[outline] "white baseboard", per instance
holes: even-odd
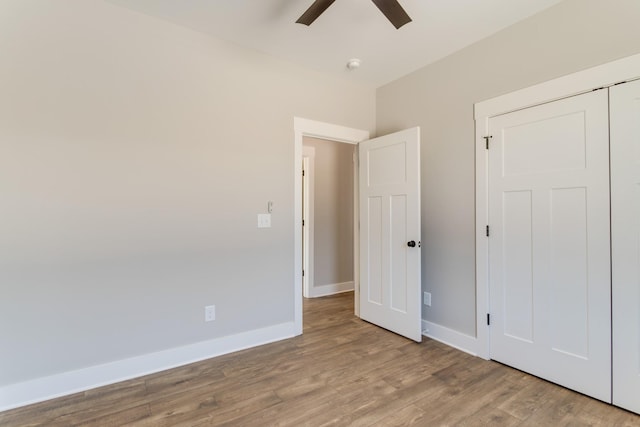
[[[476,337],[470,336],[437,324],[422,319],[422,327],[423,335],[457,349],[470,354],[474,356],[478,356],[478,341]]]
[[[90,367],[0,387],[0,411],[27,405],[142,376],[245,349],[292,337],[295,335],[294,322],[289,322],[184,346]]]
[[[318,286],[315,286],[310,289],[310,296],[311,298],[327,296],[336,294],[341,293],[352,291],[354,290],[354,281],[345,282],[334,284],[330,284]]]

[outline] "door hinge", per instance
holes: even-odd
[[[302,175],[304,178],[305,174],[305,170],[302,170]]]
[[[302,223],[303,228],[305,225],[305,221],[303,218]]]
[[[489,237],[490,233],[490,229],[488,224],[486,227],[486,236]]]
[[[489,148],[489,141],[492,137],[490,134],[489,136],[485,136],[483,137],[485,140],[485,144],[487,151]]]
[[[490,322],[490,313],[487,313],[487,325],[488,325],[492,324]]]
[[[303,268],[302,273],[303,278],[305,275],[305,271]]]

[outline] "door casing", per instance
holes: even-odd
[[[304,173],[303,180],[303,256],[303,297],[307,298],[311,294],[311,290],[314,285],[314,220],[313,216],[314,208],[314,185],[313,181],[315,157],[315,148],[305,146],[303,149],[303,169]]]

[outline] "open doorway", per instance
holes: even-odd
[[[354,196],[355,145],[304,136],[303,142],[303,234],[303,297],[308,298],[321,297],[354,290]]]
[[[302,333],[302,186],[303,142],[304,136],[354,144],[358,144],[358,161],[354,169],[354,246],[354,314],[362,319],[418,342],[422,340],[421,300],[420,161],[420,129],[416,127],[399,131],[372,139],[368,139],[368,132],[296,118],[294,122],[295,137],[294,154],[294,183],[294,332],[298,335]]]
[[[303,280],[302,271],[303,260],[302,237],[302,207],[303,199],[302,184],[303,150],[303,141],[305,137],[317,138],[324,140],[352,144],[356,144],[369,138],[369,132],[351,128],[299,118],[294,118],[294,130],[295,134],[294,143],[294,232],[294,315],[295,333],[298,335],[302,333],[303,320],[302,303],[303,299],[302,284]],[[358,245],[353,245],[353,256],[354,264],[353,269],[356,310],[358,315],[358,262],[359,258]],[[354,219],[352,224],[357,224],[356,219],[358,215],[356,200],[357,196],[356,189],[358,185],[357,180],[357,168],[354,168],[354,183],[353,204],[354,208],[353,215]],[[354,226],[354,242],[358,241],[358,229]]]

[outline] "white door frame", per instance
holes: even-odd
[[[302,301],[302,184],[301,178],[302,168],[303,137],[305,136],[352,144],[356,144],[369,138],[369,131],[351,128],[302,118],[294,117],[294,273],[293,283],[294,289],[294,332],[296,336],[302,334],[303,326]],[[355,300],[358,301],[359,281],[359,255],[358,250],[359,232],[356,219],[358,214],[357,205],[358,192],[354,190],[354,286],[356,294]],[[357,189],[357,180],[354,179],[354,189]],[[357,176],[357,167],[354,167],[354,176]],[[356,315],[358,309],[356,305]]]
[[[597,88],[609,87],[621,82],[640,78],[640,54],[632,56],[562,77],[475,104],[475,119],[476,123],[475,138],[476,184],[476,334],[477,344],[475,354],[486,359],[490,359],[490,345],[487,315],[490,311],[489,300],[489,261],[488,240],[486,236],[486,227],[489,223],[488,200],[488,158],[485,138],[488,134],[489,119],[498,115],[591,91]]]
[[[311,147],[303,146],[304,183],[303,200],[303,219],[304,223],[303,230],[303,297],[309,297],[314,286],[314,199],[315,195],[314,182],[315,154],[315,148]]]

